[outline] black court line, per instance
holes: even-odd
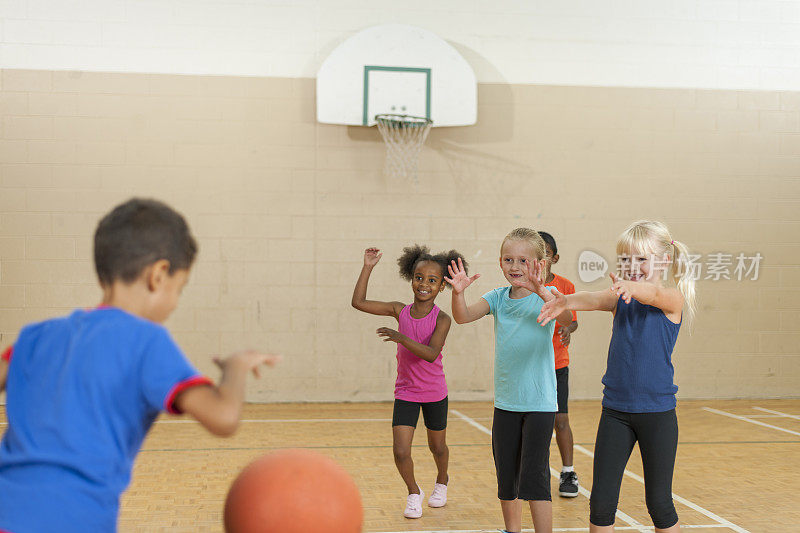
[[[361,445],[345,446],[304,446],[288,444],[281,446],[255,447],[231,447],[209,448],[176,448],[162,449],[158,448],[150,449],[141,449],[139,453],[150,452],[176,452],[199,451],[222,451],[273,450],[286,449],[287,447],[305,449],[392,449],[393,445],[377,445],[365,446]],[[448,444],[448,447],[460,447],[464,448],[473,447],[486,447],[486,443],[464,444]],[[412,445],[412,448],[428,448],[427,444],[420,444],[418,445]]]
[[[227,451],[232,451],[285,449],[288,446],[273,446],[269,447],[231,447],[209,448],[172,448],[164,449],[160,448],[148,449],[141,449],[139,453],[149,452],[214,451],[214,450]],[[800,444],[800,440],[793,440],[791,441],[720,441],[698,442],[679,442],[679,445],[714,445],[725,444],[729,445],[748,444]],[[311,449],[381,449],[392,448],[392,445],[373,445],[367,446],[361,445],[341,446],[303,446],[287,445],[294,448]],[[474,443],[456,444],[448,443],[448,447],[459,447],[463,448],[476,447],[489,447],[484,443]],[[412,445],[412,448],[428,448],[427,444],[419,444],[417,445]],[[577,445],[593,447],[595,443],[574,443]]]
[[[764,441],[679,441],[678,445],[712,445],[725,444],[729,445],[746,444],[796,444],[800,443],[800,440],[768,440]],[[595,443],[594,442],[586,443],[582,443],[576,442],[575,445],[580,445],[586,447],[594,447]]]

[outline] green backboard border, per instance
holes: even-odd
[[[370,71],[385,71],[408,72],[420,72],[426,74],[426,114],[424,118],[431,119],[431,68],[401,67],[393,67],[369,65],[364,65],[364,82],[363,111],[363,126],[367,126],[369,121],[368,112],[369,78]]]

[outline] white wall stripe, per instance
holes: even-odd
[[[0,50],[5,68],[312,78],[333,47],[356,32],[382,21],[421,25],[451,43],[471,63],[481,83],[659,87],[691,87],[794,91],[800,83],[800,60],[795,52],[800,40],[800,14],[791,1],[778,2],[637,0],[624,2],[612,0],[563,0],[556,2],[466,2],[459,0],[414,3],[410,8],[398,9],[395,0],[382,0],[346,5],[328,0],[289,2],[206,0],[202,2],[117,0],[72,2],[41,0],[0,2],[0,17],[3,21]]]

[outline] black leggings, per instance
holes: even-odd
[[[494,412],[492,432],[492,448],[496,468],[498,488],[498,499],[505,500],[551,501],[549,459],[549,451],[555,417],[555,412],[512,412],[495,408]]]
[[[608,526],[614,524],[623,473],[634,445],[638,441],[642,458],[645,483],[645,494],[648,511],[656,528],[665,529],[673,526],[679,521],[672,499],[672,480],[677,447],[678,433],[676,410],[654,413],[626,413],[603,407],[597,434],[594,461],[593,483],[590,501],[590,522],[597,526]]]

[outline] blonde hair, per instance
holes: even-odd
[[[655,255],[659,256],[668,255],[671,259],[669,270],[669,275],[684,298],[687,315],[687,321],[691,323],[697,311],[695,280],[689,267],[689,249],[685,244],[673,239],[666,225],[658,221],[641,220],[631,224],[618,238],[616,249],[618,255],[628,254],[637,255]]]
[[[546,258],[546,247],[544,241],[537,231],[530,228],[522,227],[513,230],[507,234],[501,244],[501,256],[502,254],[502,249],[506,242],[510,240],[515,240],[524,241],[531,245],[536,260],[542,260]],[[545,268],[543,273],[544,277],[543,281],[545,282],[549,276],[549,264],[545,261]]]

